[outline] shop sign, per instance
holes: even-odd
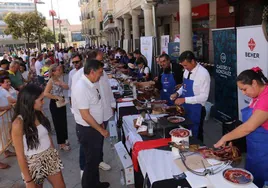
[[[197,19],[208,18],[209,16],[209,4],[205,4],[195,7],[192,8],[192,17],[193,19]],[[176,20],[179,21],[180,18],[179,13],[178,11],[177,14]]]
[[[248,58],[254,58],[252,59],[260,58],[260,57],[259,53],[255,53],[254,50],[256,46],[256,44],[253,38],[250,38],[250,39],[248,43],[249,50],[252,52],[245,52],[245,57]]]

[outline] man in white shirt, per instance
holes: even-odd
[[[39,83],[42,85],[44,84],[44,78],[41,74],[41,70],[43,66],[43,55],[41,52],[39,55],[38,53],[37,60],[35,63],[35,68]]]
[[[100,182],[99,175],[99,168],[100,158],[102,147],[102,137],[108,137],[109,133],[105,128],[104,130],[103,119],[104,115],[103,108],[99,91],[94,84],[99,81],[103,71],[103,65],[100,61],[96,60],[87,60],[84,67],[84,74],[77,82],[73,89],[72,93],[73,109],[75,120],[77,124],[76,128],[79,141],[83,149],[86,159],[86,163],[82,179],[82,188],[107,188],[110,184],[107,182]]]
[[[74,65],[74,69],[72,69],[69,73],[68,84],[69,86],[68,95],[70,102],[71,105],[71,99],[72,83],[72,79],[73,77],[79,70],[80,69],[83,67],[82,60],[82,56],[78,53],[74,53],[72,56],[72,61]],[[83,73],[79,76],[81,77]]]
[[[59,53],[58,51],[58,57],[59,63],[63,65],[64,64],[63,55],[63,49],[60,49]]]
[[[108,77],[105,71],[103,71],[103,75],[98,82],[95,83],[96,87],[98,87],[98,88],[100,92],[102,103],[104,110],[104,125],[105,129],[106,129],[109,119],[113,116],[113,112],[112,108],[116,108],[116,103],[110,86],[109,84]],[[87,56],[89,60],[94,59],[101,61],[103,60],[103,52],[102,52],[98,50],[92,50],[88,52]],[[84,70],[84,68],[82,68],[76,72],[73,76],[72,81],[71,88],[74,88],[76,84],[79,79],[83,74]],[[80,164],[80,168],[83,174],[83,170],[85,165],[85,158],[83,150],[83,148],[80,148],[80,160],[79,158]],[[103,170],[110,170],[111,166],[103,161],[103,151],[100,156],[101,160],[101,161],[99,165],[99,168]]]
[[[187,117],[191,120],[193,124],[190,128],[194,136],[203,142],[203,123],[206,112],[205,107],[204,107],[209,95],[210,87],[210,76],[207,70],[202,66],[197,63],[193,52],[189,51],[186,51],[181,54],[179,59],[181,64],[185,69],[183,77],[184,77],[182,87],[178,90],[176,94],[172,94],[170,98],[174,99],[178,96],[181,98],[176,99],[175,104],[178,105],[182,105],[186,111]]]

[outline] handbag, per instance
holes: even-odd
[[[65,99],[63,100],[57,100],[56,103],[57,108],[62,108],[60,107],[67,106],[65,105],[69,102]]]

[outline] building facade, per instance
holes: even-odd
[[[66,41],[63,45],[62,43],[62,47],[67,47],[72,45],[72,40],[71,29],[71,25],[67,19],[61,19],[61,24],[58,20],[54,20],[55,29],[56,41],[58,44],[59,40],[58,36],[61,30],[61,32],[65,37],[65,41]],[[52,20],[46,20],[47,26],[52,32],[53,30],[53,24]]]
[[[85,47],[85,38],[82,34],[81,32],[82,28],[82,25],[80,24],[76,25],[71,25],[70,29],[71,31],[72,42],[72,46],[76,48],[81,47]]]
[[[103,19],[101,5],[101,0],[79,0],[79,4],[81,11],[81,15],[80,19],[82,23],[82,33],[85,37],[87,44],[93,46],[93,45],[98,46],[101,44],[107,43],[105,39],[106,37],[102,31],[102,23]]]
[[[102,36],[106,36],[106,43],[113,47],[118,46],[130,51],[140,47],[140,36],[153,36],[157,38],[158,53],[160,53],[160,39],[162,35],[170,35],[170,42],[174,41],[175,37],[180,37],[180,41],[181,51],[187,50],[191,50],[195,51],[197,56],[200,61],[211,63],[214,59],[213,54],[214,54],[213,47],[212,30],[218,28],[231,27],[261,24],[262,7],[261,2],[266,0],[246,0],[242,1],[236,0],[81,0],[80,5],[82,14],[83,32],[87,37]],[[97,19],[91,19],[91,10]],[[94,35],[91,31],[95,29]],[[102,44],[99,39],[98,44]]]
[[[7,25],[6,24],[3,19],[4,19],[5,15],[10,12],[20,13],[31,12],[35,11],[35,6],[33,2],[16,0],[1,0],[0,3],[0,44],[21,44],[25,43],[25,41],[19,40],[14,40],[13,41],[12,36],[6,36],[4,33],[4,31]]]

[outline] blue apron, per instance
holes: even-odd
[[[137,74],[137,78],[141,80],[142,78],[143,80],[144,75],[145,77],[144,71],[143,69],[142,73],[140,69],[139,69]]]
[[[161,89],[160,94],[161,100],[165,100],[167,101],[167,105],[171,106],[174,105],[174,101],[170,100],[170,96],[175,92],[174,90],[176,86],[176,83],[174,79],[173,73],[165,74],[164,72],[161,77],[162,91]]]
[[[253,174],[254,178],[254,183],[259,187],[263,187],[264,181],[268,181],[268,130],[264,129],[263,126],[259,126],[256,130],[252,132],[246,137],[247,143],[246,167],[245,168]],[[243,123],[244,122],[245,122],[249,119],[253,112],[253,108],[247,107],[241,110]]]
[[[191,130],[194,137],[197,138],[198,138],[198,133],[200,124],[201,116],[202,105],[200,104],[188,104],[184,103],[182,106],[184,107],[186,113],[186,117],[190,119],[192,123],[192,125],[189,125],[189,129]],[[193,85],[194,81],[189,79],[184,78],[183,83],[183,92],[180,98],[191,97],[195,96],[193,90]]]

